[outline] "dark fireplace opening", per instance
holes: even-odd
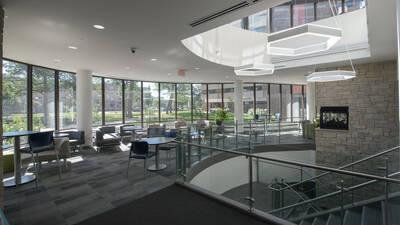
[[[320,112],[320,128],[325,129],[331,129],[348,130],[349,112],[348,107],[321,107]]]

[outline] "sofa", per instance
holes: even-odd
[[[101,127],[96,130],[96,134],[95,145],[99,148],[116,146],[120,145],[121,140],[121,136],[116,132],[116,127],[114,126],[107,126],[105,127]]]
[[[72,150],[74,150],[78,148],[81,150],[83,145],[85,144],[85,136],[84,131],[65,131],[60,133],[65,133],[69,135],[69,146],[70,146]]]

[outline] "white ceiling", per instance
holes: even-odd
[[[231,81],[235,78],[232,67],[222,66],[205,60],[193,54],[181,44],[181,40],[227,23],[265,8],[279,4],[287,0],[266,0],[244,9],[195,28],[189,27],[189,23],[218,10],[223,9],[238,3],[243,0],[170,0],[166,1],[96,0],[0,0],[5,10],[6,15],[4,37],[4,57],[42,66],[75,72],[78,69],[90,69],[97,75],[122,78],[156,81],[191,82],[210,82]],[[395,51],[396,40],[393,34],[395,27],[395,16],[393,4],[394,0],[368,0],[367,5],[372,7],[367,12],[375,17],[368,16],[368,27],[372,44],[384,44],[391,47],[379,48],[374,52],[382,59],[389,59],[396,56]],[[276,82],[287,82],[296,83],[303,82],[303,77],[310,68],[298,68],[294,70],[281,70],[274,75]],[[107,28],[102,31],[93,28],[94,23],[103,25]],[[186,69],[186,77],[176,76],[179,69]],[[130,51],[130,47],[138,47],[137,53],[133,56]],[[78,50],[67,49],[70,45],[79,47]],[[150,62],[151,58],[158,58],[158,62]],[[384,29],[390,32],[374,33]],[[55,58],[62,62],[54,62]],[[264,77],[256,78],[262,81]],[[196,66],[201,69],[195,71]]]

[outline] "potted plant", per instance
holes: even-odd
[[[215,120],[217,125],[220,126],[221,126],[224,121],[227,117],[227,115],[226,111],[222,109],[218,109],[215,114]]]

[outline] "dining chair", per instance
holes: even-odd
[[[155,152],[150,152],[148,143],[144,141],[134,141],[136,142],[132,142],[130,150],[128,163],[127,172],[127,178],[128,176],[131,159],[140,159],[144,161],[144,177],[146,177],[146,174],[147,170],[146,165],[147,159],[151,158],[151,157],[155,156]]]

